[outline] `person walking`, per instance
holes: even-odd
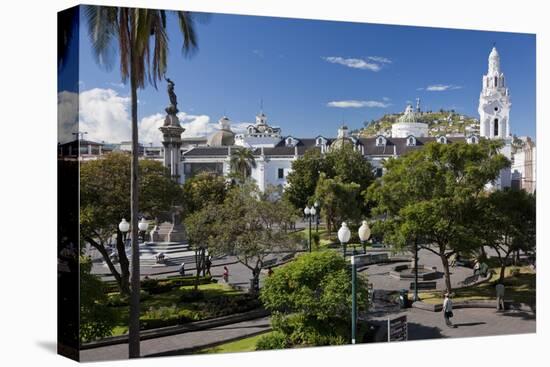
[[[206,259],[205,266],[206,264],[206,274],[211,276],[211,264],[212,266],[211,256],[209,255]]]
[[[227,267],[228,266],[224,266],[223,276],[223,280],[227,283],[228,283],[229,271]]]
[[[185,276],[185,262],[182,262],[179,268],[179,272],[181,276]]]
[[[503,283],[499,282],[496,286],[496,306],[497,311],[502,310],[504,310],[504,299],[505,287]]]
[[[443,307],[442,312],[443,310],[445,322],[448,327],[454,327],[450,319],[454,316],[452,310],[452,303],[451,296],[449,293],[445,293],[445,298],[443,303]]]

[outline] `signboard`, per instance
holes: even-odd
[[[404,341],[408,340],[408,331],[407,316],[406,315],[399,317],[392,320],[388,319],[388,342],[400,341]]]

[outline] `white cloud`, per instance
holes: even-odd
[[[381,69],[381,65],[373,62],[369,62],[363,59],[352,58],[332,57],[323,57],[324,60],[328,62],[343,65],[352,68],[364,70],[368,70],[376,72]]]
[[[388,108],[391,104],[386,101],[378,101],[370,100],[366,101],[358,100],[343,100],[341,101],[331,101],[327,103],[327,107],[346,108],[361,108],[365,107],[372,108]]]
[[[264,58],[264,54],[265,55],[263,50],[257,49],[255,49],[251,52],[260,58]]]
[[[78,133],[78,94],[73,92],[66,91],[58,92],[58,142],[65,143],[76,139],[74,134]]]
[[[418,91],[424,90],[433,92],[437,92],[444,91],[461,89],[463,87],[459,86],[450,84],[434,84],[428,86],[424,88],[417,88]]]
[[[389,59],[384,57],[378,56],[370,56],[366,58],[372,61],[385,64],[389,64],[392,63],[392,60]]]
[[[73,134],[80,126],[80,132],[87,132],[86,139],[102,142],[117,143],[131,140],[130,101],[130,97],[121,95],[113,89],[106,89],[96,88],[79,93],[78,117],[76,107],[77,93],[63,92],[58,94],[58,105],[59,117],[61,122],[59,134],[64,137],[62,141],[70,141],[75,139]],[[209,115],[191,114],[179,111],[178,116],[182,127],[186,130],[181,136],[185,138],[207,136],[218,129],[218,122],[211,122]],[[138,129],[139,139],[142,144],[149,144],[160,145],[162,138],[159,128],[163,125],[166,114],[160,112],[142,118],[138,123]],[[250,123],[241,122],[232,124],[233,132],[242,133]],[[76,123],[78,118],[79,127]]]
[[[389,59],[384,57],[376,56],[369,56],[363,59],[359,58],[346,58],[335,56],[330,56],[328,57],[322,57],[322,59],[330,63],[338,64],[346,66],[352,68],[364,70],[369,70],[375,72],[380,71],[384,65],[393,62]]]
[[[112,89],[107,89],[95,88],[80,93],[79,98],[79,112],[80,132],[84,131],[88,132],[86,137],[91,140],[115,143],[131,140],[131,131],[129,110],[130,98],[126,96],[122,96]]]

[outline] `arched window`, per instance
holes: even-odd
[[[494,121],[494,127],[493,125],[494,131],[494,135],[495,137],[499,135],[499,122],[498,118],[495,118]]]
[[[494,86],[495,88],[498,87],[498,78],[496,75],[494,78]]]

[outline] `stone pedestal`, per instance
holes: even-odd
[[[170,170],[171,178],[177,182],[182,183],[182,176],[180,170],[180,165],[181,161],[180,152],[182,143],[181,136],[185,129],[181,127],[177,115],[178,109],[173,105],[171,105],[165,109],[167,113],[163,126],[159,128],[163,135],[163,139],[162,143],[164,147],[164,165]]]

